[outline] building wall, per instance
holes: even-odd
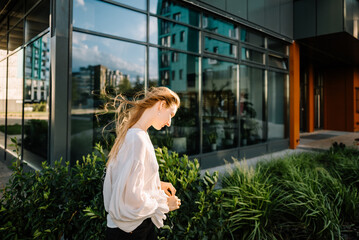
[[[293,38],[293,0],[203,0],[195,2],[203,3],[211,6],[230,14],[240,18],[248,22],[277,33],[289,38]]]
[[[335,0],[300,0],[298,1],[294,1],[294,14],[293,18],[294,28],[294,33],[293,35],[294,39],[299,39],[323,35],[340,32],[344,31],[343,23],[344,19],[344,6],[343,1]]]

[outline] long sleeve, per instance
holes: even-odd
[[[118,227],[125,231],[129,232],[133,230],[147,218],[151,218],[154,223],[157,227],[163,226],[163,221],[166,217],[165,215],[168,211],[167,198],[163,191],[158,188],[158,166],[156,161],[150,151],[152,145],[145,132],[138,131],[137,134],[130,134],[118,153],[117,162],[109,166],[109,172],[107,172],[104,184],[104,195],[105,209],[109,214],[108,219]]]

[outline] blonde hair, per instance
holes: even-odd
[[[111,107],[115,107],[116,109],[116,116],[115,120],[116,124],[116,138],[113,146],[109,154],[108,159],[106,166],[116,157],[119,150],[124,140],[128,130],[130,128],[138,121],[146,109],[153,107],[158,101],[165,101],[167,108],[173,105],[177,106],[177,109],[180,105],[180,100],[177,94],[171,90],[166,87],[151,87],[148,91],[144,91],[137,93],[132,101],[127,99],[122,95],[120,94],[115,97],[113,102],[111,103]],[[117,104],[119,103],[119,106],[116,108]],[[145,96],[141,99],[138,99],[143,96]]]

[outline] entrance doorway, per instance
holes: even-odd
[[[307,132],[320,129],[323,129],[323,125],[324,121],[323,114],[324,110],[323,105],[324,102],[323,97],[323,76],[322,72],[318,69],[314,67],[310,68],[306,66],[301,67],[300,82],[300,132]]]

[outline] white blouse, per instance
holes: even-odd
[[[106,176],[104,181],[103,192],[105,209],[107,213],[107,226],[111,228],[119,228],[126,232],[130,232],[137,228],[145,219],[150,218],[155,225],[159,228],[163,226],[163,222],[166,218],[165,213],[169,212],[167,201],[167,196],[160,187],[160,180],[158,171],[159,167],[156,158],[153,146],[148,134],[144,130],[137,128],[130,128],[127,133],[124,141],[115,159],[111,161],[106,171]]]

